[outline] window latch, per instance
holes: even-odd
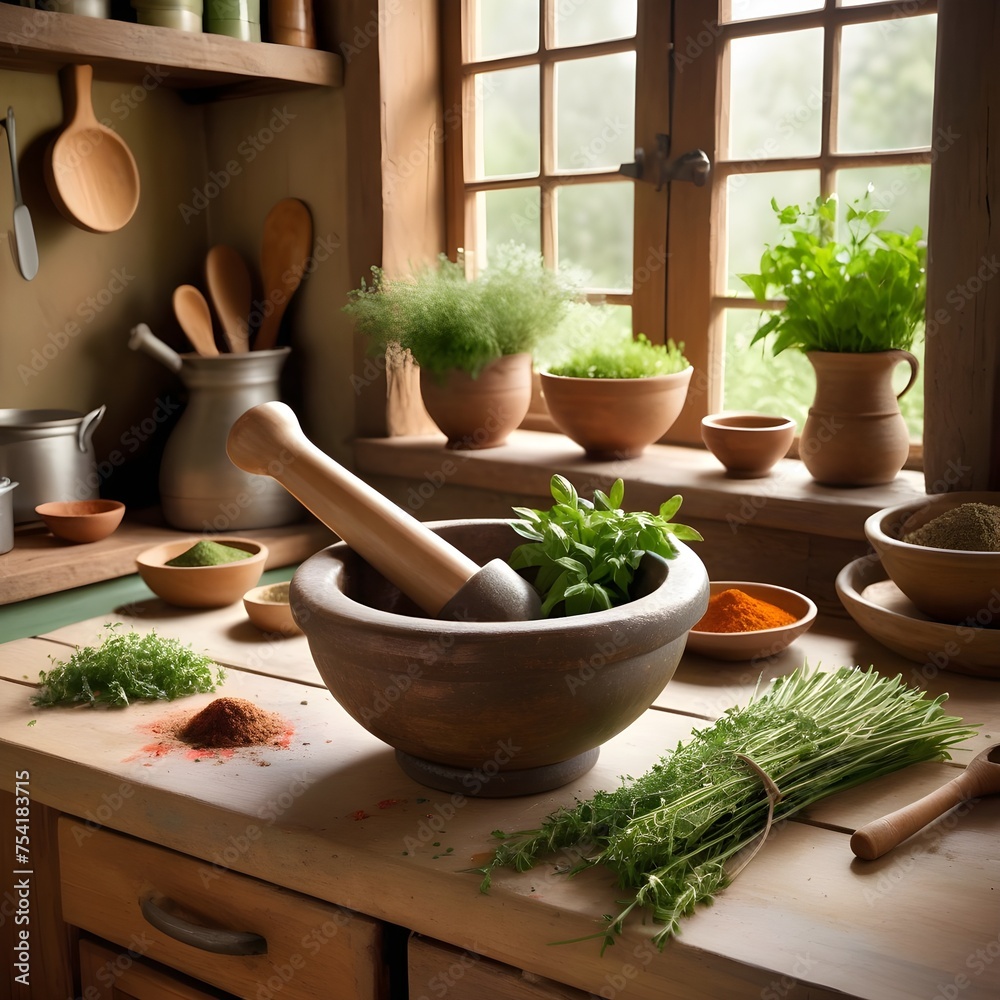
[[[700,187],[705,185],[711,173],[711,163],[707,154],[699,148],[682,154],[671,161],[669,157],[670,149],[670,136],[659,132],[656,136],[656,177],[647,179],[656,180],[656,191],[661,190],[665,183],[672,181],[689,181]],[[637,179],[644,179],[645,167],[645,151],[641,146],[635,149],[635,161],[619,166],[619,174]]]

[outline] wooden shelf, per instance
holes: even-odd
[[[100,541],[81,545],[63,542],[53,536],[41,525],[22,525],[15,530],[14,548],[0,556],[0,606],[134,573],[136,555],[145,549],[161,543],[187,537],[200,537],[200,532],[174,530],[165,524],[156,510],[134,513],[129,510],[121,526],[110,536]],[[313,518],[309,517],[298,523],[280,527],[234,531],[234,535],[253,538],[267,545],[269,553],[266,569],[290,565],[301,561],[337,539],[332,532]]]
[[[0,3],[0,66],[9,69],[52,70],[68,63],[88,62],[95,67],[95,76],[111,79],[140,80],[155,72],[155,84],[177,89],[196,99],[214,99],[299,86],[340,87],[343,81],[343,59],[336,53],[268,43],[247,42],[216,34],[196,34],[173,29],[31,9]]]

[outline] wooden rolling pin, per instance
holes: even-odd
[[[499,558],[482,567],[317,448],[304,435],[292,409],[280,402],[265,402],[243,413],[230,430],[227,445],[228,456],[241,470],[274,478],[345,542],[432,617],[474,621],[517,621],[540,618],[540,600],[534,588]]]
[[[850,845],[854,855],[864,860],[875,860],[952,808],[967,800],[1000,792],[1000,744],[996,744],[979,753],[960,774],[928,795],[858,829],[851,838]]]

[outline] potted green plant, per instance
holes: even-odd
[[[345,310],[356,318],[358,328],[369,338],[373,352],[384,352],[396,346],[408,352],[419,367],[421,392],[429,414],[448,438],[449,448],[483,448],[501,444],[525,416],[531,399],[532,351],[538,340],[558,323],[574,291],[562,276],[546,268],[541,258],[523,246],[510,243],[497,248],[488,268],[473,280],[467,280],[464,267],[442,255],[434,265],[416,270],[411,278],[389,279],[379,267],[372,267],[373,279],[352,292]]]
[[[589,459],[598,460],[630,459],[639,455],[669,429],[682,409],[693,370],[683,353],[683,344],[654,345],[642,333],[633,339],[629,331],[615,326],[612,317],[598,306],[573,306],[540,370],[541,388],[548,410],[558,428],[584,449]]]
[[[850,204],[846,212],[847,241],[833,239],[838,206],[836,196],[818,200],[804,211],[797,206],[780,207],[771,199],[783,232],[780,241],[764,249],[758,274],[738,275],[761,303],[784,298],[786,307],[763,320],[751,343],[770,341],[774,355],[789,348],[804,352],[816,372],[816,393],[800,438],[800,456],[812,476],[821,483],[840,486],[871,485],[892,481],[909,455],[909,435],[897,401],[915,383],[919,363],[910,350],[924,317],[926,290],[926,247],[919,227],[907,234],[884,229],[887,212],[871,206],[872,189]],[[901,361],[910,365],[910,378],[901,392],[895,393],[890,378]]]

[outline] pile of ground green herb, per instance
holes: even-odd
[[[903,542],[930,547],[954,550],[994,552],[1000,551],[1000,506],[975,502],[961,504],[944,512],[913,531],[902,535]]]
[[[249,558],[254,554],[248,551],[209,540],[202,540],[164,564],[168,566],[185,567],[208,566],[229,563]]]
[[[144,635],[134,631],[118,632],[115,625],[107,625],[108,635],[99,646],[76,649],[68,661],[54,661],[53,669],[40,673],[41,690],[32,699],[33,704],[44,707],[60,704],[88,703],[93,707],[99,704],[120,707],[126,706],[133,700],[171,700],[184,695],[214,691],[224,678],[224,670],[207,657],[196,653],[176,640],[159,636],[154,631]]]

